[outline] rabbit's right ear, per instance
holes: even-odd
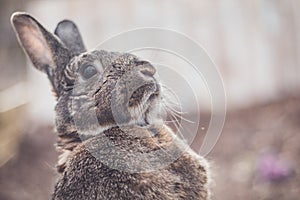
[[[11,20],[13,26],[19,41],[22,46],[36,68],[46,73],[52,84],[55,92],[58,93],[57,88],[55,84],[54,75],[55,77],[54,71],[56,68],[65,66],[69,61],[71,56],[69,51],[59,39],[53,34],[47,31],[38,21],[28,14],[26,13],[17,12],[12,15]]]
[[[71,52],[72,56],[76,56],[84,52],[86,52],[86,49],[84,44],[80,33],[76,25],[73,21],[68,20],[64,20],[59,23],[58,24],[56,28],[54,33],[58,36],[61,40]]]

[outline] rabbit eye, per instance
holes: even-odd
[[[88,79],[94,76],[98,72],[95,66],[91,65],[88,65],[84,66],[81,70],[81,75],[84,77],[82,78]]]

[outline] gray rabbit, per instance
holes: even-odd
[[[57,165],[59,176],[52,196],[52,200],[85,199],[176,199],[196,199],[205,200],[210,198],[209,185],[209,168],[206,160],[195,153],[165,125],[162,122],[160,112],[161,101],[163,97],[161,87],[158,80],[154,77],[156,70],[149,62],[142,60],[131,54],[125,53],[109,52],[101,50],[86,51],[82,38],[76,26],[72,21],[64,20],[58,24],[54,34],[50,33],[35,19],[27,13],[18,12],[13,14],[11,20],[18,39],[28,56],[36,68],[46,74],[50,80],[57,103],[55,107],[56,117],[56,128],[58,136],[57,147],[61,154]]]

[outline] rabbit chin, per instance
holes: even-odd
[[[162,112],[162,107],[160,91],[158,90],[150,95],[146,98],[142,98],[146,100],[141,101],[139,105],[130,108],[131,120],[128,124],[129,125],[137,125],[142,127],[145,126],[156,124],[161,124],[163,123]]]

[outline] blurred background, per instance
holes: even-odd
[[[50,30],[54,30],[57,23],[66,18],[74,20],[80,29],[87,47],[92,48],[109,37],[130,29],[142,27],[159,27],[171,29],[186,34],[204,47],[217,66],[223,79],[227,97],[227,117],[221,137],[213,150],[207,157],[212,162],[213,178],[213,199],[232,200],[238,199],[281,200],[298,200],[300,195],[300,133],[300,50],[300,2],[296,0],[257,0],[249,1],[227,0],[218,1],[140,0],[119,0],[115,1],[95,0],[86,1],[80,0],[0,0],[0,84],[0,200],[27,199],[49,199],[57,176],[55,166],[57,155],[54,145],[55,141],[55,133],[53,127],[53,107],[55,102],[50,91],[50,85],[45,76],[33,68],[18,44],[10,24],[10,16],[15,11],[27,11],[37,18]],[[209,124],[210,114],[209,110],[201,114],[200,126],[205,127]],[[200,129],[198,138],[193,144],[193,148],[198,149],[206,129]]]

